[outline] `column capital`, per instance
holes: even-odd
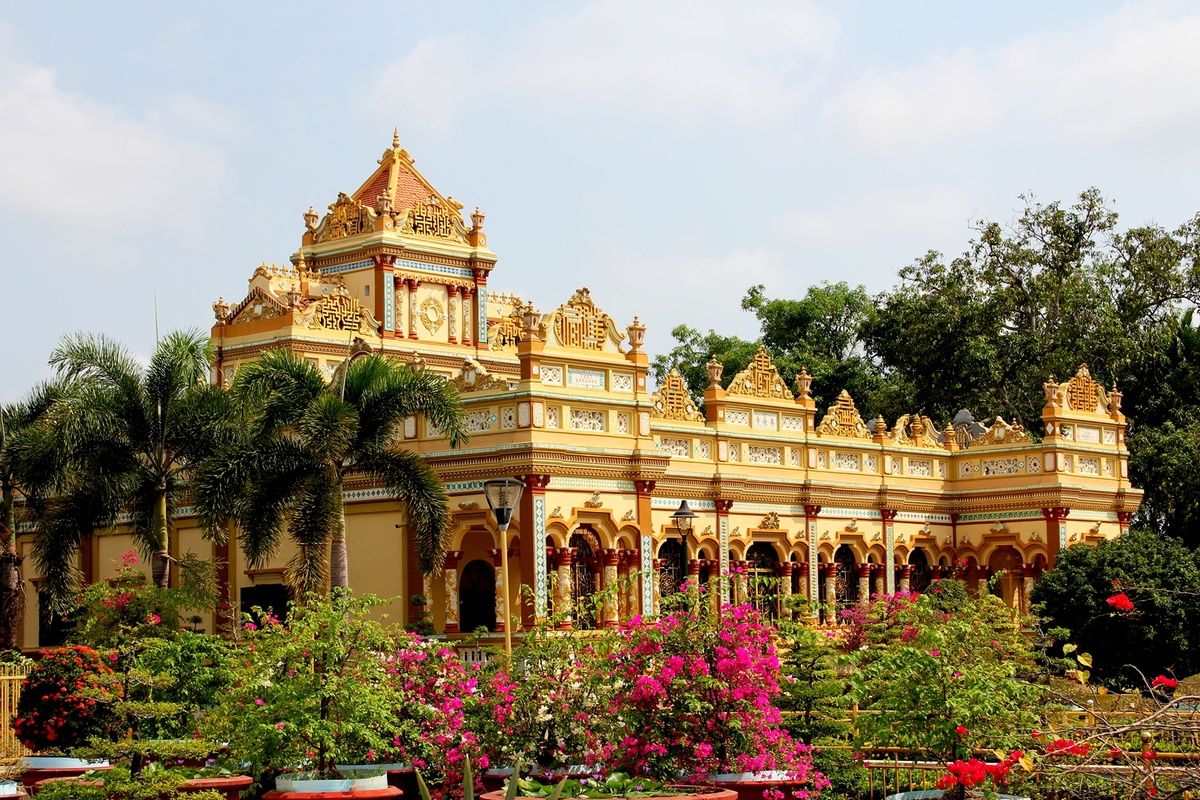
[[[648,479],[638,479],[634,481],[636,494],[640,496],[649,495],[653,493],[656,487],[656,481]]]
[[[462,551],[448,551],[445,553],[444,568],[449,569],[455,569],[462,554]]]
[[[550,475],[540,474],[529,474],[521,477],[526,486],[526,488],[535,491],[544,491],[548,486],[550,479]]]
[[[715,499],[715,504],[716,512],[719,514],[727,514],[731,509],[734,501],[729,499]]]
[[[619,551],[616,549],[610,548],[606,548],[601,551],[603,559],[603,565],[616,567],[619,563]]]
[[[560,567],[568,567],[572,565],[574,556],[574,552],[572,548],[568,547],[558,548],[556,552]]]
[[[897,515],[897,510],[889,509],[880,509],[881,517],[884,522],[889,522],[894,521]]]
[[[869,576],[873,565],[869,563],[860,563],[856,565],[856,570],[857,576],[861,579]]]
[[[1043,508],[1042,512],[1046,520],[1051,520],[1060,521],[1067,518],[1070,512],[1070,509],[1066,507],[1053,507],[1049,508]]]
[[[1128,527],[1131,523],[1133,512],[1127,511],[1118,511],[1117,515],[1119,523],[1122,527]]]
[[[789,577],[792,575],[794,564],[791,562],[781,562],[778,566],[779,572],[781,577]]]
[[[805,504],[804,508],[806,517],[817,517],[820,513],[822,509],[821,505],[809,504]]]

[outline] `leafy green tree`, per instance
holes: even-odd
[[[24,589],[20,568],[22,560],[16,546],[18,519],[17,496],[25,482],[19,473],[15,443],[26,429],[33,425],[59,395],[58,386],[52,382],[36,385],[24,401],[8,404],[0,403],[0,649],[13,650],[18,649],[17,634],[18,621],[23,607]]]
[[[1200,618],[1200,556],[1173,538],[1134,528],[1122,537],[1087,547],[1073,547],[1060,554],[1057,564],[1036,584],[1032,599],[1039,606],[1049,627],[1067,630],[1066,639],[1093,656],[1093,680],[1114,687],[1144,687],[1144,681],[1130,666],[1151,678],[1159,674],[1189,675],[1200,670],[1200,631],[1194,622]],[[1121,591],[1133,601],[1133,611],[1123,612],[1106,601]]]
[[[734,375],[749,364],[757,348],[757,343],[736,337],[723,336],[712,330],[705,334],[684,324],[672,329],[672,335],[677,343],[669,353],[656,356],[652,365],[656,380],[661,383],[672,368],[677,368],[684,377],[691,393],[699,406],[703,407],[703,395],[710,382],[705,365],[711,358],[716,358],[724,367],[721,386],[727,386]]]
[[[151,560],[153,580],[160,588],[168,586],[171,532],[184,484],[184,475],[229,434],[235,420],[227,393],[207,384],[210,360],[207,337],[195,332],[170,332],[158,343],[145,368],[124,348],[103,335],[75,334],[64,338],[49,359],[62,381],[59,396],[18,440],[16,459],[26,481],[30,508],[39,516],[33,554],[43,577],[42,589],[57,608],[68,603],[79,580],[74,560],[82,540],[96,529],[110,526],[127,513],[135,542]]]
[[[349,582],[343,492],[344,479],[352,472],[373,478],[407,509],[408,525],[422,571],[429,573],[438,567],[447,545],[448,499],[444,486],[421,455],[395,446],[405,417],[423,416],[456,446],[467,438],[461,403],[453,387],[440,376],[376,354],[353,359],[328,384],[317,368],[299,355],[275,349],[240,370],[231,391],[253,410],[253,422],[242,429],[241,434],[197,470],[195,499],[204,528],[217,539],[227,536],[229,522],[236,522],[243,551],[251,567],[263,564],[275,551],[285,533],[297,546],[297,553],[288,566],[288,580],[300,595],[324,590],[327,571],[331,588],[346,588]]]

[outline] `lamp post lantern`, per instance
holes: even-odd
[[[681,500],[679,508],[670,516],[680,534],[683,554],[683,562],[682,567],[686,574],[688,564],[688,538],[693,528],[696,515],[690,508],[686,500]]]
[[[511,636],[510,593],[508,569],[508,548],[507,531],[515,509],[519,503],[525,484],[520,480],[513,478],[502,478],[485,481],[483,486],[486,499],[496,520],[500,542],[499,547],[501,555],[502,609],[504,628],[506,657],[510,662],[512,649]]]

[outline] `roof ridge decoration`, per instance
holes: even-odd
[[[588,287],[581,287],[563,304],[546,316],[541,325],[548,332],[553,332],[556,345],[561,347],[595,351],[604,351],[610,342],[618,353],[626,353],[623,343],[625,335],[619,331],[611,317],[593,302]]]
[[[339,192],[336,200],[328,206],[329,211],[317,226],[313,234],[315,242],[320,243],[355,236],[373,231],[376,214],[373,209],[357,201],[352,197],[343,192]]]
[[[1057,398],[1060,404],[1067,410],[1089,413],[1106,414],[1110,413],[1108,393],[1101,384],[1093,379],[1086,363],[1080,365],[1075,375],[1065,383],[1058,387]]]
[[[461,393],[495,389],[509,390],[510,386],[507,379],[493,375],[479,362],[475,359],[469,357],[464,360],[464,364],[458,375],[451,380],[452,386]]]
[[[765,346],[760,344],[748,366],[733,377],[726,391],[727,395],[736,395],[775,399],[795,400],[793,396],[777,370]]]
[[[1003,418],[998,415],[991,426],[982,433],[976,436],[969,442],[972,449],[987,447],[1030,442],[1031,438],[1023,426],[1018,423],[1009,424]]]
[[[303,326],[310,329],[320,329],[350,331],[378,335],[380,325],[371,312],[343,290],[323,296],[304,309],[301,315]]]
[[[651,416],[659,419],[703,422],[706,418],[699,411],[688,390],[686,381],[677,368],[672,368],[654,395]]]
[[[894,427],[887,435],[888,440],[897,445],[932,448],[943,448],[938,429],[929,417],[919,414],[905,414],[898,418]]]
[[[872,439],[872,435],[860,415],[852,398],[844,388],[839,394],[834,404],[832,404],[816,429],[817,434],[864,439]]]
[[[255,313],[248,315],[255,319],[264,319],[282,316],[288,307],[271,293],[259,286],[252,286],[245,297],[241,302],[229,309],[225,318],[227,324],[234,324],[243,320],[238,319],[256,300],[263,304],[262,310],[255,309]]]

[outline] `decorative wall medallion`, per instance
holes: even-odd
[[[442,305],[437,299],[430,297],[421,303],[420,308],[419,318],[422,324],[431,335],[441,328],[446,320],[446,312]]]

